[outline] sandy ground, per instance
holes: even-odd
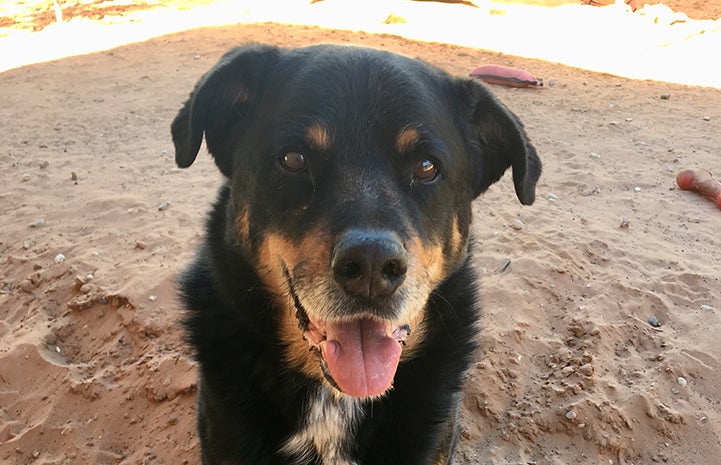
[[[195,364],[182,339],[174,279],[191,257],[220,177],[207,154],[187,170],[175,169],[168,125],[196,80],[228,47],[251,40],[290,46],[324,42],[365,44],[417,56],[462,76],[483,62],[526,68],[554,85],[539,89],[492,88],[522,118],[546,166],[533,207],[518,206],[508,176],[475,203],[476,264],[481,271],[485,313],[478,362],[470,372],[464,404],[462,439],[455,465],[656,464],[721,464],[721,211],[703,197],[675,189],[675,173],[686,167],[702,167],[721,177],[721,90],[679,84],[633,80],[457,45],[413,41],[395,36],[265,23],[192,29],[101,52],[19,67],[0,74],[0,92],[3,144],[0,154],[0,464],[199,464],[194,422]]]

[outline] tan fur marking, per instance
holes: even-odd
[[[399,153],[403,153],[408,151],[412,149],[416,143],[420,140],[421,135],[417,128],[407,126],[400,131],[397,136],[396,141],[396,151]]]
[[[326,236],[321,227],[308,232],[303,240],[297,245],[278,234],[271,234],[266,237],[260,248],[260,263],[266,265],[261,277],[267,287],[276,297],[276,304],[281,311],[277,317],[280,323],[281,340],[286,344],[285,354],[286,359],[290,364],[311,377],[324,379],[319,367],[318,357],[315,353],[310,351],[308,342],[303,339],[302,331],[298,327],[298,321],[295,315],[296,309],[290,291],[283,267],[292,272],[303,261],[304,271],[319,275],[329,272],[326,265],[329,259],[330,249],[329,242],[321,239]]]
[[[451,240],[451,248],[454,254],[458,254],[461,250],[463,238],[459,227],[459,220],[456,215],[453,220]]]
[[[444,278],[444,266],[445,262],[443,252],[443,247],[440,245],[429,245],[423,244],[420,238],[417,237],[412,240],[414,248],[413,252],[418,259],[420,268],[426,273],[425,278],[430,284],[431,288],[435,288]]]
[[[238,216],[236,221],[237,231],[243,244],[249,244],[250,233],[249,216],[247,209],[243,209]]]
[[[305,137],[308,144],[313,148],[317,150],[328,150],[333,140],[329,131],[323,124],[317,123],[310,126],[306,131]]]
[[[416,284],[417,289],[411,289],[411,291],[426,296],[444,279],[444,264],[443,247],[439,245],[427,245],[418,237],[413,237],[408,244],[408,250],[412,261],[407,278],[407,282]],[[425,314],[425,307],[416,310],[409,318],[412,331],[406,340],[405,346],[401,356],[401,362],[413,358],[416,352],[421,346],[426,337]]]

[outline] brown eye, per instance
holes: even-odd
[[[307,162],[305,157],[302,153],[298,152],[291,152],[286,153],[280,160],[282,167],[286,170],[293,173],[300,173],[306,170],[307,166]]]
[[[418,161],[415,166],[413,172],[413,178],[423,182],[430,182],[436,179],[438,171],[434,163],[430,160],[427,159]]]

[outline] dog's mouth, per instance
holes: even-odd
[[[410,333],[410,326],[371,316],[362,316],[347,320],[317,321],[305,310],[291,285],[291,291],[296,309],[296,317],[304,339],[308,341],[311,351],[315,351],[319,356],[322,371],[330,384],[342,392],[351,396],[363,398],[383,395],[392,385],[406,338]]]

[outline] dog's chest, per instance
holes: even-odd
[[[282,447],[281,452],[294,459],[294,464],[301,465],[309,463],[316,456],[323,465],[358,465],[350,456],[350,449],[353,443],[353,433],[362,416],[362,409],[359,401],[349,397],[335,398],[326,388],[321,387],[309,402],[301,428],[288,439]]]

